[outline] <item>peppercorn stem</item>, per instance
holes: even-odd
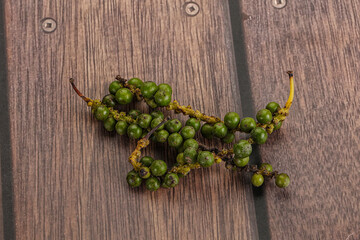
[[[79,96],[86,102],[88,103],[93,101],[93,100],[83,95],[78,89],[74,83],[74,79],[72,78],[69,79],[71,86],[72,84],[72,87],[74,90],[78,95]]]
[[[285,105],[285,109],[289,110],[292,104],[294,96],[294,87],[293,72],[291,71],[289,71],[287,72],[289,76],[290,86],[290,91],[288,99]]]

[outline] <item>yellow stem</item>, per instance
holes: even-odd
[[[290,86],[290,91],[288,99],[285,105],[285,109],[289,110],[292,104],[294,96],[294,87],[293,72],[291,71],[286,72],[289,74]]]

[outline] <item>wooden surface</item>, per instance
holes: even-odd
[[[87,96],[100,97],[107,93],[107,86],[117,74],[172,84],[176,100],[208,113],[222,116],[229,111],[246,112],[243,107],[254,105],[256,110],[262,108],[271,100],[285,103],[288,92],[288,81],[284,71],[291,69],[295,72],[296,96],[291,113],[280,132],[272,135],[267,143],[258,148],[262,161],[273,163],[274,168],[289,173],[292,181],[288,189],[279,191],[272,183],[266,184],[262,202],[267,205],[269,235],[274,239],[356,239],[360,234],[359,201],[360,197],[359,158],[360,129],[359,108],[360,95],[357,80],[359,73],[359,18],[357,14],[360,4],[354,1],[290,1],[284,9],[274,9],[269,1],[241,1],[238,5],[231,1],[197,1],[202,11],[195,17],[186,16],[182,8],[184,1],[91,1],[15,2],[7,0],[5,4],[5,20],[7,52],[7,69],[12,158],[14,233],[17,239],[145,239],[266,239],[266,232],[248,178],[228,172],[222,165],[196,171],[182,181],[177,188],[150,193],[143,189],[131,190],[124,179],[130,167],[126,159],[135,143],[105,131],[101,125],[93,119],[85,105],[70,89],[68,78],[74,77],[78,86]],[[244,20],[244,61],[239,66],[239,38],[233,31],[239,23],[233,19]],[[58,26],[55,32],[46,35],[41,29],[40,22],[46,16],[57,20]],[[155,156],[172,161],[175,155],[171,150],[152,146],[146,153],[155,152]],[[244,79],[248,70],[251,89],[241,89]],[[253,97],[245,101],[239,94],[251,91]]]

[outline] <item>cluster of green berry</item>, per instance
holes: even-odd
[[[147,189],[153,191],[161,187],[168,188],[175,187],[179,182],[179,177],[184,177],[193,169],[210,167],[215,163],[226,162],[227,169],[253,171],[252,184],[257,187],[262,185],[265,177],[271,178],[275,177],[275,182],[278,187],[283,188],[289,186],[290,180],[287,174],[275,172],[269,163],[264,163],[259,166],[252,166],[248,165],[252,151],[252,143],[261,144],[265,143],[270,133],[280,128],[288,113],[293,97],[293,76],[289,71],[290,83],[290,97],[285,107],[281,108],[279,104],[274,102],[267,104],[266,108],[259,111],[256,116],[257,122],[252,118],[248,117],[241,119],[237,113],[229,111],[222,120],[216,117],[206,115],[187,107],[179,105],[177,101],[172,101],[172,89],[170,85],[162,83],[158,85],[152,81],[144,82],[137,78],[133,78],[128,81],[118,76],[109,86],[110,93],[101,100],[93,100],[84,96],[76,87],[72,79],[70,81],[75,91],[91,108],[95,118],[102,121],[106,131],[115,131],[120,135],[126,135],[132,139],[139,139],[137,146],[129,158],[129,162],[133,165],[133,169],[128,174],[126,180],[131,187],[139,187],[144,180]],[[176,164],[170,169],[163,160],[155,160],[149,156],[141,157],[141,149],[149,145],[150,142],[166,143],[177,150]],[[152,108],[164,107],[166,110],[184,114],[190,116],[184,126],[179,119],[173,119],[165,118],[164,113],[156,109],[149,113],[143,113],[138,110],[131,110],[127,112],[119,112],[118,106],[128,104],[134,101],[144,101]],[[235,135],[237,131],[249,134],[250,138],[238,141],[229,149],[220,150],[216,148],[210,149],[198,142],[195,138],[199,130],[204,138],[217,137],[225,143],[232,143],[235,139]],[[205,122],[202,126],[201,121]]]

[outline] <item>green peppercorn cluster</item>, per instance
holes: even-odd
[[[115,131],[120,135],[126,135],[131,139],[139,140],[137,149],[133,153],[131,162],[134,168],[128,173],[126,178],[128,183],[131,187],[138,187],[143,183],[148,190],[154,191],[160,188],[173,188],[179,183],[179,178],[186,176],[192,169],[210,167],[215,163],[226,162],[226,168],[253,172],[251,182],[256,188],[264,184],[264,178],[275,178],[275,183],[278,187],[283,188],[289,186],[290,180],[287,174],[275,172],[269,163],[264,163],[259,166],[248,165],[252,151],[252,144],[264,144],[271,132],[280,128],[285,117],[281,111],[287,112],[278,103],[272,102],[256,113],[256,120],[250,117],[241,118],[236,112],[229,112],[224,116],[223,121],[219,118],[204,115],[197,111],[192,111],[189,118],[184,124],[178,119],[165,119],[164,113],[158,109],[145,113],[135,109],[125,112],[120,112],[116,109],[121,105],[127,105],[134,101],[143,101],[152,108],[163,108],[171,111],[172,89],[170,85],[163,83],[158,85],[150,81],[144,82],[138,78],[128,80],[118,77],[109,86],[109,92],[101,101],[88,98],[82,95],[71,80],[72,86],[79,96],[90,105],[95,118],[103,122],[104,128],[110,132]],[[150,156],[141,157],[142,139],[148,139],[152,142],[163,143],[177,150],[176,164],[170,169],[165,161],[156,159]],[[196,132],[200,132],[202,137],[210,139],[217,138],[228,144],[235,142],[229,150],[210,149],[200,143],[196,138],[201,135]],[[237,131],[249,134],[249,138],[235,141]],[[175,112],[185,114],[191,111],[190,107],[179,106]],[[205,121],[202,125],[200,120]]]

